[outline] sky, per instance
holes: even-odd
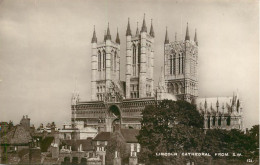
[[[7,121],[12,120],[16,125],[25,114],[31,118],[31,122],[37,126],[41,123],[46,123],[54,121],[59,125],[70,120],[71,111],[70,106],[72,93],[75,88],[80,92],[80,101],[90,100],[90,76],[91,40],[95,24],[98,41],[102,41],[108,22],[113,41],[116,36],[116,29],[118,28],[121,41],[121,80],[124,80],[126,28],[129,16],[132,33],[136,31],[137,22],[139,22],[139,30],[145,12],[148,29],[150,29],[150,20],[153,19],[153,25],[155,33],[155,67],[154,76],[156,84],[160,76],[160,69],[163,65],[163,47],[166,25],[171,42],[176,31],[178,40],[183,40],[187,21],[189,25],[190,35],[193,40],[196,27],[199,41],[199,97],[212,97],[231,96],[238,90],[243,106],[244,126],[249,127],[259,123],[259,11],[258,0],[247,1],[243,0],[174,0],[85,0],[0,0],[0,121]]]

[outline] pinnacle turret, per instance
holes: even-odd
[[[120,44],[120,40],[118,30],[117,28],[117,34],[115,42],[119,44]]]
[[[137,23],[136,36],[139,36],[140,32],[139,34],[138,22]]]
[[[130,23],[130,19],[128,17],[128,23],[127,27],[126,36],[131,36],[132,34],[131,35]]]
[[[168,34],[167,30],[167,26],[166,28],[165,40],[164,44],[168,44],[169,42]]]
[[[219,102],[217,97],[216,108],[217,106],[217,113],[219,109]]]
[[[97,39],[95,30],[95,26],[94,25],[94,30],[92,39],[91,43],[97,43]]]
[[[185,41],[190,40],[189,31],[188,27],[188,23],[187,22],[186,32]]]
[[[195,31],[194,41],[198,47],[197,33],[196,28]]]
[[[150,32],[150,36],[154,38],[155,36],[153,28],[152,19],[151,20],[151,25]]]
[[[205,100],[204,107],[206,111],[207,108],[207,100],[205,98]]]
[[[109,26],[109,22],[108,24],[107,32],[106,39],[107,40],[111,40],[111,36]]]
[[[144,15],[143,22],[141,30],[141,34],[143,32],[147,32],[147,29],[145,19],[145,13]]]

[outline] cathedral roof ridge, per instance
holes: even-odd
[[[228,98],[229,99],[234,97],[230,96],[219,96],[221,97],[217,96],[219,97],[210,96],[208,97],[198,97],[197,100],[204,99],[208,99],[206,100],[211,99],[217,99],[215,100],[219,99],[217,100],[223,99],[227,99]]]

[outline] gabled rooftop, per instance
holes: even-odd
[[[92,140],[97,141],[108,141],[109,140],[111,136],[111,132],[101,132]]]

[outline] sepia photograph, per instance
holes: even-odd
[[[259,165],[259,6],[259,0],[0,0],[0,164],[35,165]]]

